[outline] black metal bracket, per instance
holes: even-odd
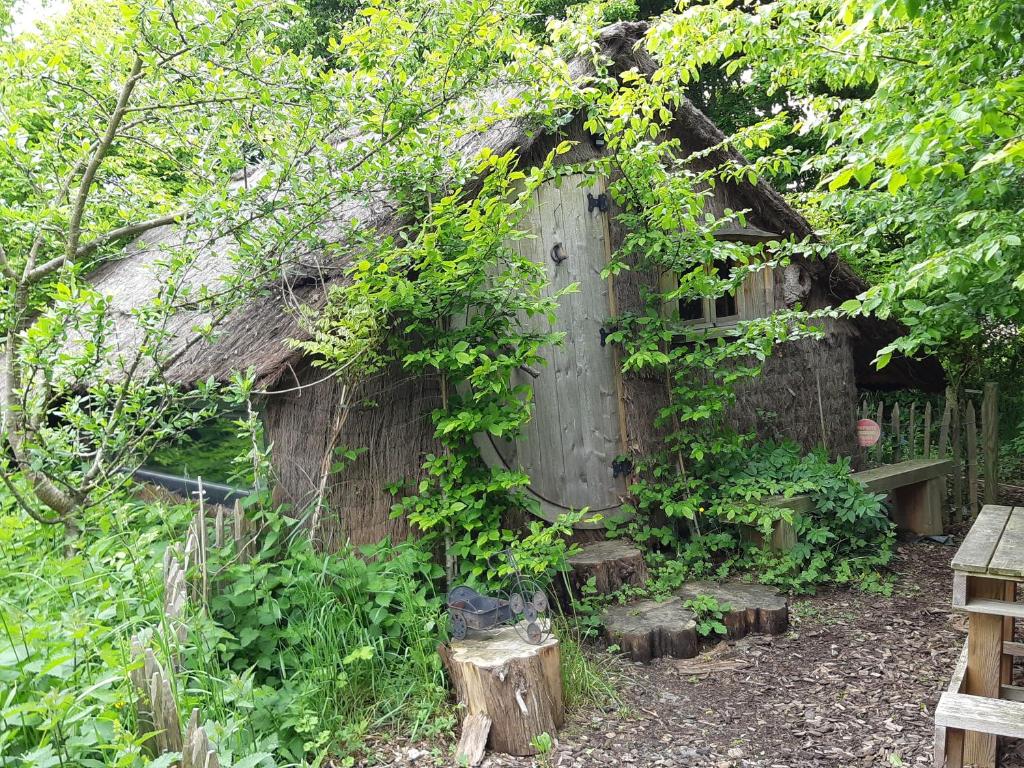
[[[612,463],[613,477],[628,476],[632,474],[634,466],[631,460],[627,457],[617,457]]]
[[[605,348],[607,341],[608,337],[613,331],[603,326],[599,329],[600,337],[600,346]]]
[[[587,195],[588,213],[592,213],[596,209],[602,212],[607,212],[609,207],[607,194],[603,193],[596,196],[588,192]]]
[[[553,262],[557,265],[568,259],[568,257],[562,253],[562,243],[557,243],[551,248],[550,255]]]

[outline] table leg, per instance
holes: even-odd
[[[1002,657],[1001,682],[1004,686],[1013,684],[1013,666],[1014,656],[1005,653]],[[1004,617],[1003,640],[1011,643],[1014,639],[1014,618],[1010,616]],[[1016,582],[1009,581],[1005,583],[1005,594],[1004,599],[1008,602],[1013,603],[1016,599],[1016,590],[1017,586]]]
[[[965,692],[972,695],[999,698],[1002,669],[1002,645],[1005,628],[1004,617],[986,614],[969,613],[968,657]],[[966,732],[964,742],[964,765],[973,765],[977,768],[996,768],[996,739],[994,735],[971,732]],[[1005,598],[1006,589],[1004,580],[968,576],[967,581],[967,599],[988,599],[1001,600]]]

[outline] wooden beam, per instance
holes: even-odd
[[[973,697],[998,699],[1000,693],[1003,632],[1002,616],[974,613],[970,618],[968,633],[968,660],[965,691]],[[965,730],[964,764],[974,764],[979,768],[996,768],[996,739],[994,733],[985,731],[985,717],[994,717],[991,712],[979,708],[979,704],[972,700],[959,701],[959,721],[940,721],[939,710],[936,710],[936,723]],[[968,606],[977,601],[997,601],[1005,595],[1004,581],[973,576],[968,578]],[[1021,709],[1021,729],[1024,736],[1024,709]],[[981,723],[971,719],[972,714],[981,717]],[[943,697],[953,696],[947,693]]]

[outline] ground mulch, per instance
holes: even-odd
[[[966,634],[966,618],[950,610],[951,574],[949,562],[956,547],[924,541],[900,545],[893,565],[897,578],[893,597],[873,596],[853,590],[831,590],[791,601],[791,631],[776,637],[751,636],[733,644],[722,643],[695,660],[660,659],[648,665],[615,663],[621,703],[603,710],[571,713],[553,753],[541,759],[488,755],[483,764],[491,768],[523,768],[534,765],[568,768],[665,766],[727,768],[794,768],[932,765],[933,711],[940,692],[945,688]],[[438,760],[438,751],[395,749],[395,765],[452,764],[450,758]],[[1024,768],[1024,741],[1002,743],[1002,768]]]

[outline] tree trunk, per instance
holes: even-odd
[[[539,751],[533,744],[535,737],[547,732],[553,739],[565,720],[558,639],[553,636],[536,645],[520,637],[514,627],[506,626],[498,629],[472,633],[470,637],[438,648],[455,688],[460,705],[464,707],[466,716],[485,715],[492,721],[487,745],[493,751],[515,755],[534,755]]]

